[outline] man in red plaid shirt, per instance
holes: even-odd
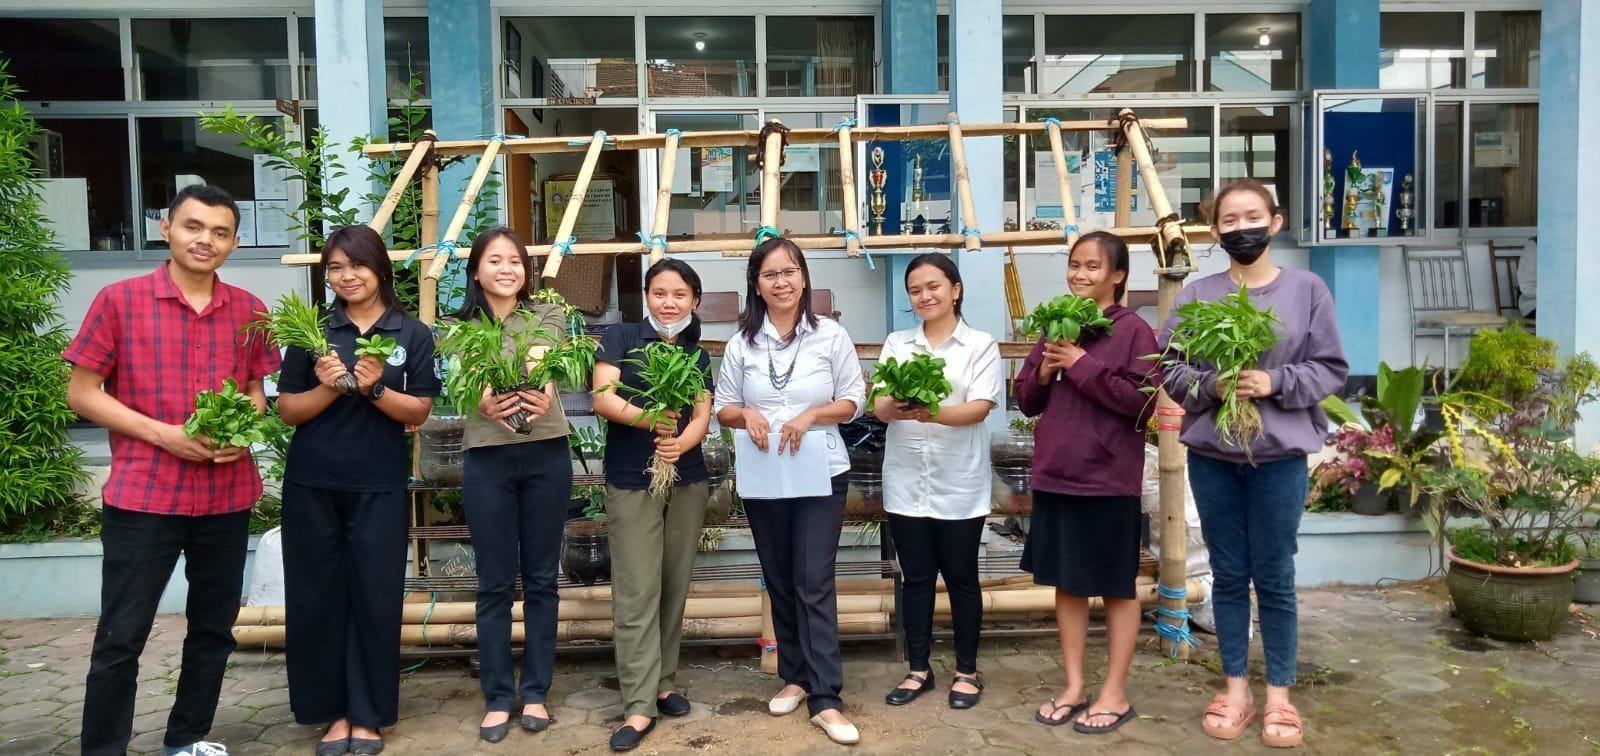
[[[123,754],[130,739],[140,655],[151,630],[158,602],[181,553],[186,558],[187,630],[176,696],[165,734],[166,753],[201,756],[227,753],[220,744],[203,742],[212,725],[228,657],[235,646],[231,631],[239,607],[251,509],[263,488],[248,449],[213,447],[206,438],[188,438],[182,428],[198,392],[221,390],[224,379],[233,378],[264,412],[263,378],[278,369],[281,356],[264,339],[244,339],[242,328],[266,308],[258,298],[217,278],[216,272],[237,245],[238,208],[228,194],[213,186],[192,186],[179,192],[160,228],[172,258],[152,273],[110,284],[98,294],[64,357],[72,366],[67,401],[80,416],[109,429],[113,467],[104,490],[102,604],[86,686],[81,737],[83,754]]]

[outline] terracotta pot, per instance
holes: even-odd
[[[1457,557],[1448,546],[1445,553],[1450,563],[1446,583],[1457,613],[1467,628],[1496,639],[1519,642],[1549,640],[1568,618],[1568,608],[1574,597],[1573,575],[1579,566],[1578,559],[1562,566],[1517,568],[1483,564]]]

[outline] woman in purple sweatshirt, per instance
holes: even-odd
[[[1038,722],[1053,726],[1072,721],[1075,731],[1094,734],[1111,732],[1137,715],[1126,697],[1126,682],[1142,616],[1135,592],[1140,542],[1140,504],[1146,424],[1155,404],[1142,389],[1155,384],[1155,363],[1141,359],[1157,350],[1153,331],[1136,312],[1120,305],[1129,271],[1129,249],[1121,239],[1103,231],[1083,235],[1070,252],[1067,281],[1072,294],[1094,299],[1112,322],[1109,332],[1088,331],[1076,342],[1037,343],[1016,378],[1019,407],[1024,414],[1038,417],[1031,483],[1034,501],[1032,520],[1022,559],[1022,569],[1033,573],[1035,584],[1054,586],[1066,687],[1035,713]],[[1109,672],[1092,706],[1085,692],[1083,662],[1090,596],[1102,596],[1108,616]]]
[[[1256,593],[1266,665],[1266,699],[1262,738],[1268,746],[1293,747],[1303,742],[1301,716],[1289,701],[1289,687],[1295,683],[1297,618],[1294,573],[1297,531],[1307,492],[1307,455],[1323,446],[1328,423],[1318,403],[1343,387],[1348,370],[1336,324],[1332,295],[1320,277],[1310,271],[1279,268],[1272,263],[1267,245],[1285,222],[1269,191],[1256,180],[1230,182],[1214,197],[1213,232],[1231,259],[1229,271],[1196,280],[1181,292],[1175,304],[1217,300],[1245,285],[1255,306],[1271,309],[1279,320],[1277,344],[1237,378],[1237,396],[1254,400],[1261,414],[1263,433],[1250,444],[1250,452],[1220,440],[1215,424],[1216,409],[1228,386],[1219,384],[1212,364],[1176,364],[1165,370],[1164,385],[1186,412],[1180,439],[1188,447],[1189,478],[1212,566],[1215,623],[1227,686],[1205,710],[1204,732],[1220,739],[1237,739],[1257,715],[1246,677],[1252,583]],[[1164,326],[1162,342],[1167,343],[1178,320],[1175,316]]]

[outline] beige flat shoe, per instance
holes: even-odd
[[[791,713],[798,709],[799,705],[805,700],[806,694],[802,693],[794,696],[782,696],[772,698],[769,702],[769,713],[775,716],[783,716]]]
[[[860,739],[859,729],[852,724],[831,724],[822,719],[820,714],[811,718],[811,722],[823,730],[831,740],[839,744],[850,745],[859,743]]]

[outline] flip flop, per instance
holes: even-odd
[[[1236,740],[1255,719],[1256,711],[1252,705],[1246,705],[1242,710],[1228,703],[1224,694],[1217,694],[1204,712],[1208,717],[1212,715],[1219,716],[1233,723],[1229,725],[1212,725],[1207,717],[1203,717],[1202,724],[1203,731],[1210,737],[1223,740]]]
[[[1128,721],[1137,717],[1135,710],[1130,705],[1127,710],[1121,713],[1109,711],[1091,712],[1087,715],[1091,717],[1102,716],[1117,716],[1116,720],[1110,724],[1098,726],[1085,724],[1080,721],[1074,721],[1073,728],[1076,732],[1088,734],[1104,734],[1112,732],[1119,728]]]
[[[1290,748],[1302,746],[1303,741],[1303,727],[1301,718],[1296,708],[1291,704],[1283,704],[1282,706],[1266,709],[1263,721],[1263,741],[1265,745],[1275,748]],[[1288,727],[1294,728],[1293,734],[1275,736],[1267,732],[1266,728],[1271,726]]]
[[[1090,703],[1088,699],[1076,704],[1060,704],[1052,697],[1049,702],[1052,707],[1049,718],[1036,711],[1035,718],[1039,723],[1049,726],[1058,726],[1064,724],[1089,707]],[[1067,713],[1059,718],[1054,715],[1063,709],[1068,709]]]

